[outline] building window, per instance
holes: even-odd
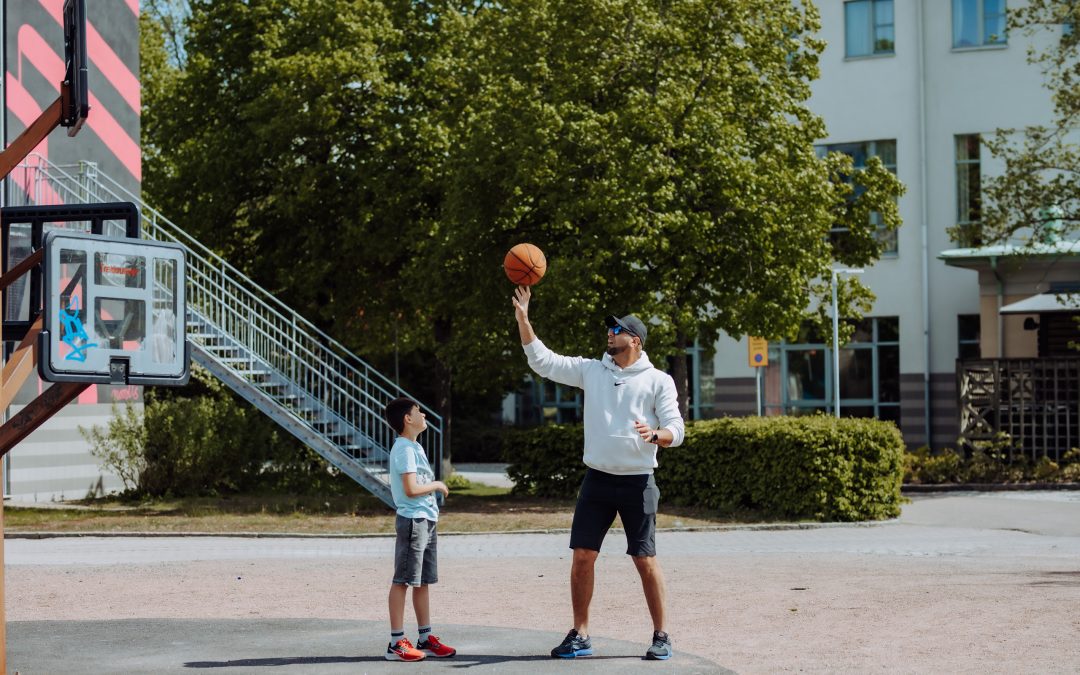
[[[980,335],[980,315],[958,315],[958,358],[962,360],[977,359],[981,358]]]
[[[874,417],[899,423],[900,409],[899,329],[897,317],[864,318],[857,323],[851,341],[840,349],[840,407],[842,416],[859,417]],[[807,327],[797,343],[782,342],[770,351],[770,364],[766,370],[765,412],[771,415],[783,414],[798,415],[820,412],[833,414],[833,391],[831,338]]]
[[[894,31],[893,0],[853,0],[845,3],[845,41],[847,57],[858,57],[894,53]]]
[[[1006,44],[1006,0],[952,0],[953,48],[966,48]]]
[[[981,219],[981,178],[980,155],[980,137],[977,133],[955,136],[955,157],[957,200],[957,221],[956,236],[958,243],[964,246],[981,246],[981,237],[978,226]]]
[[[533,377],[530,383],[518,397],[517,422],[528,426],[546,423],[576,423],[582,421],[582,391],[577,388],[559,384],[551,381]]]
[[[895,175],[897,171],[897,146],[895,140],[878,140],[861,142],[825,145],[815,147],[819,158],[830,152],[838,152],[846,154],[852,158],[854,169],[865,169],[869,157],[878,157],[886,168]],[[882,252],[887,255],[895,255],[898,250],[896,230],[888,230],[884,227],[880,213],[873,211],[870,215],[870,221],[876,228],[876,236],[882,247]],[[834,247],[843,249],[843,240],[849,230],[842,227],[833,227],[830,231],[830,238]]]
[[[689,376],[688,406],[691,419],[707,419],[716,417],[716,394],[714,361],[712,357],[706,355],[706,351],[696,341],[694,346],[687,349],[687,364]]]

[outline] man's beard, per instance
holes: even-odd
[[[627,345],[619,346],[613,345],[607,348],[607,354],[608,354],[614,357],[622,353],[627,349]]]

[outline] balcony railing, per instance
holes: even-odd
[[[969,450],[981,442],[995,442],[1003,432],[1009,436],[1009,460],[1022,456],[1032,460],[1044,457],[1057,461],[1071,449],[1080,446],[1080,356],[1034,359],[982,359],[957,361],[957,387],[960,416],[960,444]]]

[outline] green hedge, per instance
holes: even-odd
[[[828,521],[852,521],[888,518],[899,515],[904,445],[899,431],[890,423],[875,420],[817,417],[728,418],[690,423],[683,446],[661,450],[656,478],[665,503],[719,509],[747,508],[782,517]],[[573,498],[585,469],[581,461],[582,433],[581,425],[549,425],[533,429],[509,431],[503,448],[516,491],[538,496]]]
[[[583,429],[581,425],[548,424],[542,426],[524,429],[507,429],[503,442],[503,454],[505,461],[510,462],[506,472],[514,484],[514,493],[549,498],[575,498],[586,469],[582,461]]]

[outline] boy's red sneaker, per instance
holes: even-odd
[[[395,643],[389,644],[385,656],[386,660],[395,661],[417,661],[422,660],[427,657],[423,652],[416,649],[407,638],[402,638]]]
[[[435,657],[453,657],[456,653],[456,649],[442,643],[439,638],[433,635],[429,635],[427,639],[418,645],[418,649],[425,651]]]

